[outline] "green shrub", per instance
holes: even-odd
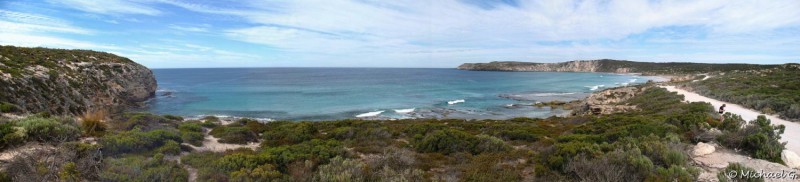
[[[71,181],[76,182],[81,181],[81,176],[80,171],[78,171],[75,163],[73,162],[67,162],[62,168],[61,173],[60,171],[58,175],[59,177],[62,181]]]
[[[500,164],[505,160],[508,160],[502,158],[507,156],[500,154],[480,154],[470,161],[464,172],[463,181],[522,181],[522,177],[519,171],[518,171],[512,166]]]
[[[656,174],[651,176],[647,181],[669,181],[686,182],[690,182],[697,181],[697,177],[698,177],[700,173],[700,169],[691,166],[687,167],[684,167],[673,165],[668,168],[664,168],[660,167],[656,170]]]
[[[539,137],[533,132],[528,130],[522,129],[512,129],[510,130],[504,130],[499,132],[498,136],[504,139],[509,140],[519,140],[524,141],[535,142]]]
[[[228,126],[221,126],[213,129],[209,134],[215,136],[213,137],[219,138],[219,142],[226,143],[242,144],[246,144],[249,142],[254,142],[258,141],[257,135],[245,127],[235,126],[236,127]]]
[[[476,138],[477,138],[477,142],[471,151],[476,154],[488,152],[503,152],[511,150],[512,148],[511,146],[507,144],[502,140],[498,138],[486,135],[477,135]]]
[[[138,126],[140,128],[146,131],[171,127],[174,127],[179,122],[175,121],[169,120],[161,116],[149,113],[125,113],[119,120],[111,123],[114,128],[118,130],[130,130]]]
[[[179,130],[183,141],[191,144],[195,146],[202,146],[205,138],[204,131],[202,124],[198,122],[187,122],[181,123],[178,127]]]
[[[157,155],[150,159],[140,156],[128,156],[121,158],[107,158],[105,167],[100,174],[100,181],[188,181],[188,172],[175,162],[163,160],[163,156]]]
[[[162,129],[144,132],[137,129],[129,131],[124,131],[119,133],[107,135],[98,142],[104,147],[106,152],[113,155],[115,154],[128,153],[143,152],[152,150],[162,146],[169,141],[182,142],[182,140],[177,131],[171,130],[164,130]]]
[[[243,168],[238,171],[232,172],[230,176],[231,181],[288,181],[288,177],[276,170],[274,166],[269,164],[265,164],[257,167],[253,169],[247,169]]]
[[[43,142],[62,142],[76,140],[80,135],[80,131],[73,120],[61,118],[50,118],[28,117],[28,118],[17,120],[16,124],[24,129],[26,138]]]
[[[183,121],[184,119],[184,118],[180,116],[170,115],[162,115],[162,117],[164,117],[166,119],[174,121]]]
[[[739,115],[733,114],[729,112],[726,112],[723,116],[723,120],[719,128],[723,131],[734,132],[740,130],[746,123]]]
[[[761,114],[756,120],[752,121],[744,128],[737,131],[727,131],[718,139],[720,143],[728,147],[736,149],[741,149],[751,156],[755,158],[768,160],[768,161],[781,163],[781,153],[785,148],[785,144],[780,142],[780,135],[785,131],[785,126],[781,125],[776,126],[771,124],[771,121]]]
[[[648,158],[640,153],[636,148],[632,150],[626,151],[617,150],[600,156],[595,158],[590,158],[583,155],[577,157],[568,164],[567,170],[576,174],[580,181],[643,181],[649,177],[654,166],[653,162]]]
[[[0,150],[6,149],[22,143],[24,142],[24,135],[25,137],[24,129],[17,127],[11,123],[3,123],[1,124],[0,125]]]
[[[459,152],[472,151],[477,139],[473,136],[465,132],[459,130],[451,129],[445,129],[441,130],[435,131],[427,135],[419,141],[415,141],[413,144],[418,152],[438,152],[448,154]]]
[[[18,107],[15,105],[8,102],[0,102],[0,112],[5,113],[15,112],[18,111]]]
[[[172,140],[168,140],[162,146],[157,149],[160,153],[172,155],[176,155],[180,154],[181,150],[180,145],[179,143]]]
[[[368,174],[365,170],[366,165],[362,162],[358,160],[346,159],[338,156],[333,158],[329,164],[324,165],[320,166],[317,172],[314,177],[314,181],[326,182],[341,181],[366,181],[368,178]]]
[[[268,156],[270,159],[280,170],[285,172],[287,170],[287,166],[293,162],[298,161],[312,160],[321,163],[326,163],[330,158],[346,154],[342,143],[335,140],[325,140],[313,139],[310,141],[292,145],[283,145],[283,146],[267,148],[262,151],[261,155]]]
[[[317,132],[317,130],[312,123],[306,122],[272,122],[267,124],[268,128],[263,133],[264,142],[262,143],[266,146],[276,146],[300,143],[306,141],[311,140]]]

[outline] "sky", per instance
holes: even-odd
[[[774,64],[800,61],[800,1],[796,0],[581,0],[366,0],[7,0],[0,0],[0,45],[98,50],[124,56],[151,68],[238,67],[436,67],[451,68],[467,62],[514,61],[543,62],[558,62],[574,60],[609,59],[661,62],[749,63]]]

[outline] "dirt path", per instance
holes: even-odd
[[[781,119],[773,115],[766,115],[754,110],[749,109],[736,104],[713,99],[691,92],[671,86],[659,86],[665,88],[669,91],[684,95],[686,101],[695,102],[707,102],[712,104],[715,109],[720,107],[722,104],[726,104],[725,111],[728,112],[739,115],[746,121],[754,120],[760,115],[764,115],[771,120],[772,124],[786,126],[785,131],[780,141],[787,142],[786,148],[796,153],[800,152],[800,123],[796,123]]]

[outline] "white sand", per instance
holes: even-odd
[[[711,103],[717,110],[722,104],[726,104],[725,111],[728,112],[739,115],[746,121],[751,121],[756,119],[760,115],[764,115],[775,125],[784,125],[786,129],[781,139],[782,142],[787,142],[786,148],[796,153],[800,152],[800,124],[784,120],[772,115],[766,115],[754,110],[748,109],[738,105],[713,99],[691,92],[671,86],[661,86],[669,91],[678,93],[685,96],[685,100],[692,102],[706,102]]]
[[[203,142],[203,146],[198,147],[185,142],[184,144],[192,148],[197,151],[202,151],[223,152],[228,150],[232,150],[240,148],[247,148],[255,150],[260,146],[260,142],[251,142],[247,144],[236,144],[222,143],[218,141],[219,139],[209,134],[210,130],[205,133],[205,138]]]

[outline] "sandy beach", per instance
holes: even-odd
[[[707,102],[712,104],[715,108],[719,108],[722,104],[726,104],[725,110],[728,112],[739,115],[746,121],[754,120],[760,115],[765,115],[775,125],[782,125],[787,126],[781,140],[783,142],[787,142],[786,148],[796,153],[800,152],[800,124],[781,119],[773,115],[766,115],[754,110],[743,107],[739,105],[710,98],[672,86],[660,86],[672,92],[677,92],[677,93],[685,96],[685,100],[692,102]]]

